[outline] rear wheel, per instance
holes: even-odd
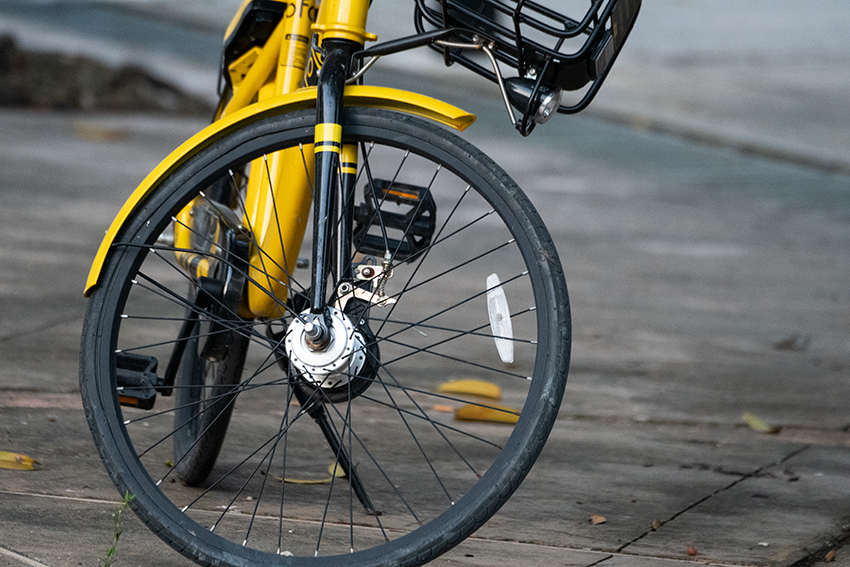
[[[555,249],[537,213],[516,185],[495,163],[457,136],[424,120],[381,109],[348,109],[343,120],[344,141],[360,150],[351,202],[341,203],[352,225],[351,247],[337,252],[357,276],[340,280],[337,268],[329,285],[333,341],[321,351],[305,347],[304,297],[308,296],[309,271],[291,269],[295,262],[257,253],[257,237],[246,226],[255,265],[261,272],[272,262],[287,266],[289,298],[277,298],[278,315],[248,320],[243,308],[224,299],[227,288],[176,259],[191,251],[169,237],[188,204],[205,200],[204,188],[223,179],[240,191],[240,173],[264,161],[254,159],[288,148],[301,148],[312,141],[314,112],[271,117],[248,124],[201,151],[170,173],[131,217],[111,250],[89,304],[82,342],[81,385],[89,423],[106,466],[120,491],[132,493],[135,512],[164,540],[202,565],[416,565],[445,552],[483,524],[513,493],[537,457],[554,422],[566,382],[570,340],[570,318],[566,288]],[[213,387],[196,376],[184,381],[187,390],[179,396],[163,397],[162,375],[179,342],[199,341],[180,355],[204,358],[203,342],[227,333],[246,345],[244,371]],[[196,482],[180,482],[181,471],[192,454],[183,443],[199,439],[227,414],[230,423],[219,456],[206,461]],[[223,230],[244,216],[244,199],[237,197],[229,213],[209,206]],[[160,393],[152,410],[120,404],[145,387]],[[219,246],[209,247],[204,256],[245,279],[245,267],[221,254]],[[209,325],[187,335],[187,310]],[[205,293],[215,300],[199,304],[195,299]]]

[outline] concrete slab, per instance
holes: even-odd
[[[545,448],[542,466],[538,466],[517,494],[517,498],[479,532],[483,536],[656,557],[686,558],[685,551],[693,544],[703,560],[764,565],[783,552],[787,558],[808,545],[812,533],[835,532],[848,505],[844,479],[829,480],[831,474],[840,475],[841,461],[847,458],[846,448],[820,448],[839,462],[809,469],[790,464],[814,449],[803,445],[789,444],[740,428],[619,423],[578,420],[561,424]],[[605,516],[605,524],[591,525],[591,515]],[[831,485],[829,492],[820,489],[823,482]],[[816,528],[807,522],[824,522]],[[766,540],[771,546],[757,545]],[[822,513],[811,513],[818,507]]]
[[[3,111],[0,123],[9,143],[0,144],[0,163],[6,164],[0,171],[0,238],[4,244],[0,249],[0,304],[4,313],[0,321],[0,382],[8,389],[62,392],[76,392],[80,328],[86,304],[82,292],[93,255],[111,219],[132,190],[157,163],[188,136],[204,126],[203,121],[180,119],[163,120],[150,117],[59,115],[31,112]],[[40,353],[34,362],[33,352]]]
[[[791,0],[757,0],[732,7],[721,0],[706,0],[699,2],[644,2],[637,24],[614,71],[590,111],[642,127],[661,130],[779,158],[847,172],[850,165],[850,134],[834,125],[848,123],[848,105],[842,102],[850,76],[841,61],[846,59],[847,44],[840,39],[850,20],[850,12],[841,0],[820,2],[814,10],[802,10]]]
[[[3,505],[13,512],[0,518],[0,528],[3,534],[0,546],[26,558],[51,567],[74,567],[100,564],[113,543],[115,524],[114,515],[119,508],[118,502],[64,497],[53,497],[0,492]],[[194,564],[160,542],[131,512],[122,516],[123,531],[117,544],[117,564],[136,567],[155,564],[167,567],[187,567]],[[5,559],[14,567],[27,564],[18,558],[0,555],[0,566]]]
[[[629,552],[655,556],[685,541],[700,550],[700,556],[715,557],[720,553],[725,561],[760,564],[788,564],[805,558],[818,538],[812,535],[834,532],[846,524],[850,490],[850,479],[846,474],[850,457],[845,449],[804,446],[778,463],[759,470],[674,518],[626,548]]]
[[[743,410],[751,411],[782,425],[840,429],[848,424],[845,379],[850,363],[846,328],[848,295],[842,283],[848,276],[850,241],[847,177],[765,162],[728,151],[694,147],[677,140],[635,132],[630,135],[577,116],[561,129],[542,129],[531,138],[540,144],[534,161],[517,155],[511,142],[483,129],[471,134],[528,189],[558,243],[571,293],[576,334],[568,408],[570,412],[645,420],[738,423]]]

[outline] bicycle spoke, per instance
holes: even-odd
[[[396,409],[408,432],[410,434],[432,473],[451,504],[454,505],[454,500],[437,472],[418,439],[405,418],[403,413],[382,380],[380,381],[392,403],[392,407]],[[408,399],[416,405],[417,409],[421,409],[402,387],[402,391],[407,395]],[[397,382],[394,377],[393,380]],[[393,376],[388,372],[391,377]]]
[[[479,337],[491,339],[497,339],[508,340],[517,343],[532,345],[536,345],[537,341],[535,340],[495,335],[491,333],[483,333],[478,331],[490,327],[490,323],[486,323],[467,331],[460,331],[454,328],[429,324],[417,324],[406,321],[395,319],[386,319],[387,324],[402,325],[409,329],[412,328],[416,330],[424,329],[442,331],[458,332],[465,336]],[[520,316],[534,312],[535,308],[531,307],[515,313],[510,314],[511,319],[516,319]]]

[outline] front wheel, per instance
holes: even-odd
[[[519,188],[495,163],[457,136],[425,120],[382,109],[351,109],[344,112],[343,143],[358,150],[357,169],[346,173],[349,187],[336,211],[351,233],[335,251],[338,268],[331,271],[328,319],[336,341],[322,350],[305,348],[304,298],[309,296],[309,270],[295,271],[296,261],[259,249],[251,227],[234,227],[232,218],[246,219],[243,181],[249,170],[272,160],[257,159],[285,149],[303,152],[302,164],[311,163],[314,113],[302,111],[248,123],[171,171],[131,217],[111,250],[88,307],[81,349],[81,387],[90,426],[105,465],[120,491],[134,495],[133,509],[163,540],[200,564],[223,566],[338,566],[419,565],[450,549],[491,517],[517,488],[539,454],[555,420],[567,378],[571,314],[558,256],[541,220]],[[225,400],[212,414],[231,418],[218,459],[197,487],[178,480],[186,449],[172,452],[173,438],[210,427],[210,395],[165,396],[161,378],[180,341],[212,341],[221,332],[239,336],[248,349],[241,378],[211,398]],[[246,286],[264,286],[239,262],[229,260],[220,245],[206,247],[203,258],[170,235],[190,222],[182,213],[192,203],[206,212],[210,235],[242,230],[247,236],[254,271],[285,267],[288,297],[277,296],[274,315],[248,318],[242,305],[208,290],[231,289],[196,267],[202,258],[231,269],[224,271]],[[204,206],[205,188],[224,181],[231,185],[235,196],[227,213],[220,203]],[[286,214],[286,204],[272,202],[270,214]],[[184,387],[210,388],[205,382],[188,380]],[[214,299],[201,306],[193,299],[205,293]],[[188,318],[208,322],[206,326],[185,323]],[[185,328],[207,329],[187,335]]]

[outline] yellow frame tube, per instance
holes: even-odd
[[[315,108],[316,88],[303,88],[289,94],[277,96],[257,103],[235,112],[208,126],[178,147],[149,174],[129,197],[107,231],[91,267],[84,291],[85,296],[89,296],[99,280],[108,253],[125,223],[134,211],[169,175],[202,150],[245,124],[273,116],[306,109]],[[349,107],[385,108],[430,119],[460,131],[466,130],[475,120],[475,116],[457,107],[424,95],[386,87],[350,85],[345,88],[344,104]]]
[[[309,155],[307,171],[303,166],[303,157],[298,149],[274,153],[252,162],[247,182],[243,223],[252,231],[255,244],[249,262],[248,284],[242,309],[245,316],[282,316],[279,302],[287,299],[289,278],[292,274],[305,232],[311,203],[312,145],[304,145],[304,152]],[[232,96],[218,118],[223,118],[247,106],[255,100],[261,101],[298,90],[302,83],[310,48],[311,18],[316,13],[310,2],[303,2],[301,10],[284,11],[279,23],[238,85],[234,83]],[[183,222],[174,226],[175,248],[189,248],[193,202],[179,216]],[[202,262],[207,261],[190,253],[177,252],[178,260]],[[246,9],[247,3],[242,4],[237,20]],[[233,23],[227,35],[236,29]]]
[[[243,306],[251,315],[260,317],[283,316],[280,305],[288,296],[289,279],[294,272],[306,229],[312,197],[311,187],[314,165],[312,145],[304,145],[302,154],[299,148],[274,153],[252,162],[245,198],[245,212],[243,222],[253,233],[255,242],[249,260],[248,284]],[[296,91],[303,83],[305,68],[309,57],[311,26],[310,16],[314,13],[312,2],[303,2],[300,10],[286,11],[274,33],[277,37],[272,47],[272,54],[277,54],[277,69],[257,94],[260,101]],[[263,54],[269,50],[271,39],[263,49]]]

